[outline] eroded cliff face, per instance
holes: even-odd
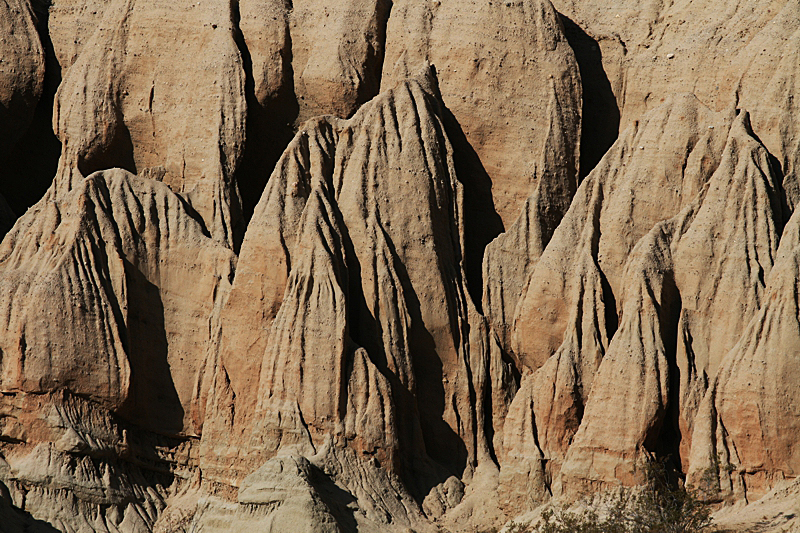
[[[722,502],[752,505],[718,511],[718,523],[743,530],[756,519],[776,528],[795,526],[800,424],[800,236],[796,83],[800,49],[797,2],[585,2],[526,0],[507,2],[349,0],[337,3],[203,0],[180,5],[156,0],[0,2],[0,161],[9,162],[0,173],[0,523],[10,531],[122,532],[307,531],[469,531],[498,526],[550,502],[569,503],[588,493],[639,484],[642,462],[663,458],[678,476]],[[52,116],[52,133],[41,127],[41,116]]]

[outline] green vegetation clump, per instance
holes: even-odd
[[[710,531],[711,510],[701,499],[697,492],[686,488],[676,481],[672,481],[663,462],[653,461],[645,464],[646,485],[639,490],[622,491],[610,494],[607,500],[607,511],[601,516],[593,509],[573,511],[545,510],[540,520],[535,526],[525,526],[513,523],[508,529],[508,533],[704,533]]]
[[[721,502],[724,498],[724,492],[720,486],[720,477],[723,473],[726,477],[736,470],[736,467],[728,462],[723,463],[722,453],[713,458],[709,467],[705,469],[699,483],[698,493],[704,502],[709,503]]]

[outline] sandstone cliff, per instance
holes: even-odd
[[[0,8],[0,530],[37,532],[394,531],[477,531],[536,516],[537,509],[640,484],[643,463],[661,460],[679,482],[702,489],[721,528],[779,530],[796,527],[800,421],[800,239],[797,102],[800,6],[794,0],[698,2],[592,1],[348,0],[327,5],[309,0],[200,0],[179,5],[161,0],[6,0]]]

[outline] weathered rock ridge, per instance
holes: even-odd
[[[7,0],[0,3],[0,528],[12,532],[194,533],[253,529],[276,532],[471,531],[494,528],[546,506],[641,483],[643,462],[662,460],[679,482],[701,489],[722,528],[794,528],[800,466],[800,201],[797,85],[800,47],[800,9],[796,1],[601,1],[348,0],[325,5],[309,0],[201,0],[179,5],[161,0]]]

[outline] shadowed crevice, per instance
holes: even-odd
[[[598,43],[574,22],[563,14],[559,14],[564,29],[565,37],[573,50],[578,64],[583,90],[581,142],[580,140],[580,168],[579,179],[582,180],[597,164],[618,137],[620,120],[620,112],[602,63],[602,52]]]
[[[83,176],[88,176],[95,172],[113,168],[121,168],[133,174],[137,174],[137,170],[134,158],[134,148],[130,132],[123,119],[122,114],[118,111],[118,120],[111,141],[101,152],[94,154],[90,157],[79,157],[78,164],[78,169]]]
[[[269,96],[265,101],[261,102],[256,94],[253,60],[244,35],[240,27],[240,16],[238,0],[233,0],[231,4],[231,13],[234,31],[234,40],[241,55],[245,78],[245,96],[247,107],[245,141],[242,156],[236,168],[235,182],[238,189],[244,223],[248,224],[270,176],[278,161],[295,134],[294,123],[298,115],[299,110],[293,84],[292,51],[292,44],[288,21],[284,21],[285,27],[285,42],[281,50],[282,78],[279,91]],[[287,11],[292,8],[289,4]]]
[[[678,332],[682,306],[681,293],[675,282],[674,272],[669,270],[664,273],[660,297],[660,306],[657,306],[659,318],[664,354],[667,360],[669,376],[667,376],[668,400],[665,410],[645,439],[644,446],[657,458],[663,461],[670,472],[681,472],[680,447],[682,437],[679,423],[681,410],[680,391],[680,369],[677,363],[677,352]]]
[[[49,35],[49,0],[34,0],[32,5],[36,20],[37,29],[45,54],[44,87],[30,124],[19,140],[5,153],[0,155],[0,192],[5,198],[14,213],[19,216],[41,199],[55,176],[61,151],[61,144],[53,131],[52,120],[55,95],[61,80],[61,68],[56,58],[53,45]]]
[[[184,410],[174,384],[168,357],[168,341],[164,321],[164,309],[158,287],[149,282],[138,269],[126,261],[126,277],[128,281],[128,353],[131,375],[129,396],[120,410],[120,416],[149,430],[161,434],[171,436],[179,435],[184,425]]]
[[[495,209],[492,192],[492,182],[479,157],[467,138],[461,126],[451,111],[441,103],[441,108],[446,134],[452,145],[456,177],[463,186],[464,194],[464,248],[463,252],[467,290],[476,308],[482,312],[483,279],[482,264],[486,246],[505,230],[502,220]]]

